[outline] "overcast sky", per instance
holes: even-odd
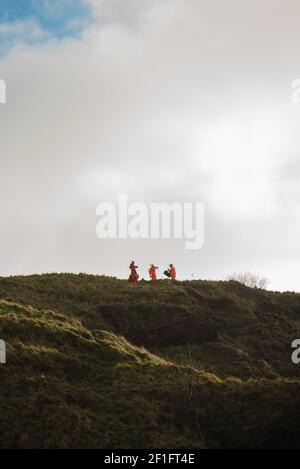
[[[272,290],[300,290],[299,262],[300,194],[300,107],[291,102],[291,82],[300,76],[300,0],[142,0],[0,0],[0,76],[7,84],[7,105],[0,105],[0,205],[1,223],[0,274],[5,275],[68,271],[127,276],[129,262],[133,259],[142,267],[141,274],[146,276],[146,267],[153,262],[163,269],[171,262],[176,264],[180,278],[198,278],[221,279],[232,272],[247,271],[258,272],[270,278]],[[101,241],[96,235],[96,207],[101,202],[115,202],[119,194],[127,194],[130,202],[204,202],[206,215],[204,248],[198,251],[186,251],[184,241],[148,240]]]

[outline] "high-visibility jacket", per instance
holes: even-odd
[[[171,266],[173,267],[170,267],[169,271],[172,279],[176,279],[176,277],[177,275],[175,266]]]
[[[129,267],[129,268],[131,271],[131,273],[136,274],[137,272],[137,270],[135,270],[139,267],[134,264],[131,264]]]
[[[129,282],[132,283],[137,282],[139,278],[137,271],[138,266],[136,266],[133,264],[132,263],[129,267],[129,268],[131,271],[130,277],[129,278]]]
[[[149,274],[151,279],[153,280],[157,280],[156,270],[158,269],[158,268],[154,266],[151,266],[150,270],[149,268]]]

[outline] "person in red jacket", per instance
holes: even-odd
[[[138,266],[136,266],[134,261],[132,261],[129,267],[129,268],[131,272],[128,280],[130,284],[135,285],[137,284],[139,277],[138,273],[137,272]]]
[[[172,264],[170,264],[168,271],[170,275],[170,277],[172,280],[176,280],[177,273],[176,271],[176,267]]]
[[[149,271],[149,275],[152,281],[156,281],[157,279],[157,273],[158,267],[156,267],[153,263],[150,267]]]

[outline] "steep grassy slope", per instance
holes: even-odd
[[[0,447],[97,447],[101,448],[178,447],[216,448],[221,447],[300,447],[298,435],[300,426],[300,392],[299,368],[291,363],[291,341],[300,336],[300,295],[290,293],[282,294],[251,290],[236,283],[202,281],[171,283],[167,281],[153,285],[141,282],[137,288],[130,288],[126,282],[110,278],[82,275],[52,275],[0,279],[0,336],[7,344],[7,365],[0,365]]]

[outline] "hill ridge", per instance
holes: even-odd
[[[53,274],[40,276],[0,278],[0,337],[7,342],[8,364],[0,367],[0,388],[4,403],[0,410],[0,447],[23,447],[176,448],[183,447],[200,448],[282,446],[300,447],[297,435],[300,423],[299,368],[292,364],[290,344],[300,331],[300,294],[255,291],[236,283],[200,281],[171,283],[159,282],[155,285],[143,281],[137,288],[130,288],[126,281],[88,275]]]

